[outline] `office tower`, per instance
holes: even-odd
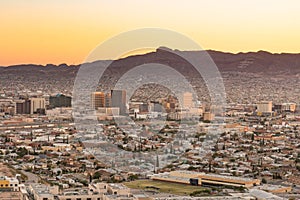
[[[120,108],[120,115],[122,115],[126,114],[126,91],[124,90],[111,90],[111,101],[112,107],[116,107]]]
[[[111,98],[111,94],[110,93],[106,93],[105,96],[105,107],[112,107]]]
[[[54,96],[50,96],[49,101],[49,108],[64,107],[71,107],[71,102],[72,98],[70,96],[66,96],[62,94],[58,94]]]
[[[31,108],[31,101],[28,99],[24,99],[16,101],[16,107],[15,105],[16,111],[15,113],[18,114],[30,114]]]
[[[35,113],[43,114],[45,111],[45,100],[44,98],[34,97],[35,98],[31,98],[29,99],[31,104],[30,107],[30,114],[37,114]]]
[[[93,109],[97,109],[101,107],[105,107],[105,96],[104,92],[93,92],[91,96],[91,101],[92,107]]]
[[[183,95],[183,99],[182,104],[183,102],[183,108],[190,108],[194,107],[193,100],[193,94],[189,92],[185,92]]]
[[[257,112],[262,113],[271,113],[272,111],[272,101],[263,101],[258,103],[257,104]]]

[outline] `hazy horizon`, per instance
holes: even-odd
[[[73,64],[79,64],[100,44],[110,38],[123,32],[146,27],[153,27],[171,30],[183,34],[195,41],[204,49],[211,49],[219,51],[236,53],[241,52],[254,52],[262,50],[274,53],[300,53],[300,42],[299,38],[300,32],[299,12],[300,2],[295,0],[284,1],[280,0],[274,1],[268,0],[262,1],[256,0],[247,2],[235,0],[223,1],[198,1],[194,0],[186,2],[166,0],[162,2],[158,1],[119,1],[115,0],[107,2],[91,0],[85,1],[52,1],[48,0],[42,1],[35,0],[29,1],[13,1],[3,0],[0,4],[0,16],[2,28],[0,35],[0,66],[7,66],[25,63],[45,64],[49,63],[58,64],[62,63]],[[105,58],[111,58],[114,50],[109,49]]]
[[[0,65],[0,67],[7,67],[25,65],[40,65],[44,66],[49,65],[55,65],[57,66],[66,64],[66,65],[70,66],[74,65],[77,66],[86,63],[91,63],[99,61],[108,60],[116,60],[131,57],[131,56],[144,55],[153,52],[155,52],[155,48],[153,51],[148,51],[142,52],[138,51],[138,53],[130,52],[123,55],[115,59],[114,58],[102,59],[94,60],[96,61],[78,63],[74,64],[70,64],[66,62],[56,63],[47,63],[43,64],[37,63],[19,63],[3,66],[5,65]],[[234,55],[242,53],[244,54],[251,53],[266,52],[272,54],[300,54],[300,52],[291,53],[283,52],[272,52],[264,50],[253,51],[237,52],[230,52],[222,51],[211,49],[206,49],[204,50],[195,50],[198,51],[213,51],[225,53],[234,54]],[[179,50],[182,51],[196,51],[194,50]],[[174,50],[176,49],[171,49]],[[178,50],[177,48],[176,50]]]

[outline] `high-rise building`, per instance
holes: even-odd
[[[264,101],[257,103],[257,112],[260,113],[272,113],[272,101]]]
[[[111,94],[110,93],[106,93],[105,96],[105,107],[112,107],[111,98]]]
[[[45,99],[43,98],[37,97],[33,97],[35,98],[30,98],[30,114],[40,113],[41,114],[45,113]]]
[[[193,94],[189,92],[185,92],[183,95],[183,103],[182,101],[183,105],[183,108],[190,108],[194,107],[193,98]]]
[[[120,109],[120,115],[122,115],[126,114],[126,91],[124,90],[111,90],[111,103],[112,107],[119,107]]]
[[[16,109],[15,113],[18,114],[31,114],[31,101],[28,99],[24,99],[16,101],[16,105],[15,107]]]
[[[62,94],[58,94],[54,96],[50,96],[49,101],[49,106],[50,108],[63,107],[71,107],[71,100],[72,100],[70,96],[66,96]]]
[[[91,96],[91,101],[92,107],[93,109],[97,109],[101,107],[106,107],[105,102],[105,93],[103,92],[93,92]]]

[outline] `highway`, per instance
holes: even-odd
[[[73,127],[74,125],[74,123],[39,123],[35,124],[30,124],[12,125],[0,125],[0,130],[7,131],[12,130],[10,131],[17,130],[24,130],[41,129],[45,129],[61,127]]]

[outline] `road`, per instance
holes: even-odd
[[[40,179],[38,176],[30,172],[27,172],[23,170],[21,172],[28,177],[27,181],[25,182],[32,183],[38,183],[38,182]]]

